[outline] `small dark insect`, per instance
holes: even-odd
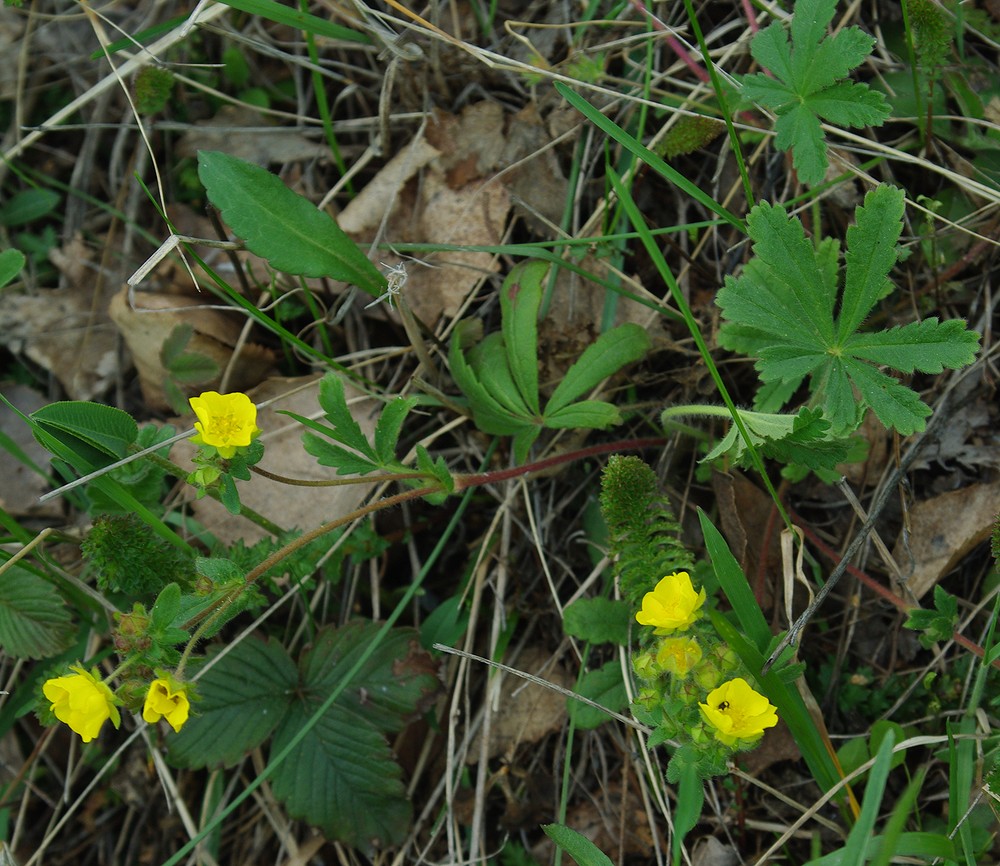
[[[728,709],[730,705],[728,701],[723,701],[718,705],[718,709],[721,711],[727,710]]]

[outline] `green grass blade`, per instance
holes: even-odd
[[[371,45],[371,40],[367,35],[305,12],[301,12],[283,5],[273,0],[223,0],[224,3],[234,9],[271,20],[286,25],[313,35]]]
[[[739,566],[721,535],[704,514],[698,513],[713,568],[728,599],[735,611],[743,632],[737,631],[726,617],[715,611],[709,613],[714,625],[751,671],[771,702],[777,707],[779,716],[786,722],[816,782],[825,790],[829,790],[840,781],[841,777],[828,744],[814,722],[799,691],[785,683],[773,668],[765,675],[760,674],[772,636],[760,609]]]
[[[686,178],[619,126],[609,119],[582,97],[560,82],[555,82],[555,88],[567,101],[600,129],[623,146],[665,178],[676,185],[689,196],[742,232],[747,231],[741,220]]]

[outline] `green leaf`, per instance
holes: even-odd
[[[645,329],[635,324],[628,323],[601,334],[595,342],[588,347],[567,372],[546,404],[545,416],[547,421],[552,413],[556,413],[596,387],[601,382],[628,364],[633,363],[644,357],[651,345],[651,340]]]
[[[119,409],[95,403],[78,401],[63,401],[50,404],[36,411],[30,417],[52,436],[79,453],[88,455],[103,463],[99,455],[120,459],[126,456],[128,448],[138,438],[138,426],[131,416]]]
[[[178,583],[169,583],[159,593],[150,612],[151,624],[156,629],[163,630],[171,626],[177,618],[181,608],[181,591]]]
[[[803,407],[797,415],[773,414],[738,410],[753,444],[763,455],[787,464],[797,464],[813,469],[832,469],[849,459],[855,452],[856,439],[832,434],[830,423],[823,418],[822,412]],[[726,455],[738,465],[750,465],[750,456],[745,442],[734,424],[725,437],[700,462],[710,462]]]
[[[538,413],[531,410],[528,401],[524,399],[520,387],[515,379],[510,358],[501,333],[496,332],[490,334],[467,353],[467,359],[479,381],[495,405],[529,423],[538,423],[535,419]],[[534,402],[538,403],[537,384]]]
[[[781,24],[774,22],[755,36],[751,43],[751,53],[756,60],[773,74],[773,79],[763,72],[743,77],[740,89],[744,97],[774,110],[777,114],[775,146],[782,150],[792,149],[794,165],[802,183],[815,186],[823,181],[828,164],[825,141],[818,117],[840,125],[859,127],[882,124],[891,112],[882,94],[871,90],[864,84],[840,81],[865,60],[875,41],[856,27],[845,28],[832,37],[825,34],[835,12],[836,0],[796,0],[788,39]]]
[[[563,851],[575,860],[578,866],[613,866],[611,859],[606,855],[591,841],[586,837],[565,825],[557,824],[540,825],[546,834]]]
[[[601,598],[582,598],[566,607],[563,613],[563,627],[566,634],[595,644],[611,643],[624,647],[628,642],[629,627],[632,621],[633,612],[631,607],[626,601]]]
[[[234,764],[247,752],[260,745],[282,720],[292,705],[298,680],[295,666],[285,649],[275,641],[264,642],[251,637],[234,645],[205,672],[198,682],[201,699],[195,706],[195,712],[178,735],[170,739],[169,756],[174,765],[191,768]],[[208,654],[210,662],[219,652],[212,649]]]
[[[554,429],[603,429],[621,423],[621,416],[619,410],[614,405],[601,401],[583,401],[569,405],[545,416],[545,426]]]
[[[618,712],[627,706],[628,698],[622,676],[621,664],[616,657],[599,668],[584,672],[578,684],[577,693],[599,704],[605,709]],[[604,710],[567,697],[567,707],[570,720],[580,729],[594,729],[609,719],[608,714]]]
[[[481,323],[477,320],[464,320],[457,323],[453,333],[449,351],[449,366],[455,382],[466,396],[476,425],[481,431],[496,435],[514,435],[528,426],[534,426],[528,420],[513,413],[497,402],[481,381],[476,371],[466,359],[464,348],[468,343],[481,338]]]
[[[383,466],[388,466],[396,460],[396,455],[395,451],[402,427],[408,414],[417,402],[416,398],[407,398],[397,397],[384,407],[375,428],[374,435],[374,449],[378,459]]]
[[[793,164],[802,183],[811,186],[819,185],[824,179],[828,163],[825,141],[819,118],[803,101],[783,112],[779,112],[775,125],[775,146],[782,151],[793,150]]]
[[[377,456],[348,407],[342,379],[336,373],[327,373],[319,383],[319,404],[324,411],[327,420],[334,425],[334,432],[328,435],[375,462]]]
[[[0,206],[0,225],[10,228],[18,227],[45,217],[52,213],[60,203],[61,199],[60,195],[53,190],[38,188],[32,188],[16,193]]]
[[[915,608],[908,611],[908,618],[903,627],[924,632],[919,637],[921,644],[926,648],[930,648],[935,642],[949,640],[952,636],[958,621],[957,598],[946,591],[939,585],[934,586],[934,610],[928,610]]]
[[[330,836],[362,849],[399,843],[407,835],[411,810],[400,778],[401,773],[382,734],[397,731],[423,707],[431,705],[440,687],[434,661],[419,645],[414,629],[393,629],[382,639],[338,698],[275,771],[272,780],[275,795],[284,801],[290,813],[322,828]],[[300,660],[300,698],[275,735],[271,754],[278,754],[316,712],[339,681],[376,640],[382,628],[374,622],[354,621],[340,628],[321,630],[314,645]]]
[[[470,614],[463,604],[462,595],[458,594],[449,597],[436,606],[422,621],[420,631],[421,646],[430,651],[435,644],[454,647],[467,630],[470,619]]]
[[[25,257],[18,249],[8,249],[0,252],[0,289],[16,277],[24,267],[26,263]]]
[[[504,281],[500,291],[503,342],[507,357],[511,376],[530,415],[540,415],[538,389],[538,352],[537,319],[543,292],[543,283],[550,269],[549,262],[529,260],[514,267]]]
[[[758,395],[758,406],[776,409],[789,399],[806,376],[810,377],[811,407],[821,409],[832,430],[826,440],[838,440],[858,427],[867,406],[884,424],[906,435],[923,429],[930,411],[914,391],[872,366],[885,366],[904,372],[934,372],[963,366],[972,362],[980,338],[959,319],[942,323],[934,319],[869,334],[856,334],[856,329],[893,287],[887,276],[896,261],[903,209],[903,194],[896,188],[881,186],[868,193],[847,233],[844,288],[837,318],[836,244],[827,239],[814,248],[805,236],[800,221],[789,218],[781,206],[757,205],[747,218],[755,255],[738,278],[728,277],[716,297],[724,316],[718,339],[724,347],[756,356],[760,379],[769,386]]]
[[[904,198],[902,191],[894,187],[881,185],[866,195],[863,206],[857,207],[855,224],[847,228],[846,276],[837,331],[838,341],[842,342],[856,331],[877,302],[891,292],[892,288],[887,276],[897,260],[896,246],[902,229]]]
[[[952,862],[957,860],[954,842],[946,836],[928,832],[908,832],[900,834],[888,851],[885,851],[885,836],[873,836],[867,843],[863,861],[852,861],[845,858],[845,849],[841,848],[822,857],[810,861],[804,866],[855,866],[859,863],[866,863],[888,855],[889,859],[881,862],[891,862],[892,858],[912,857],[928,863],[941,861]]]
[[[275,770],[270,780],[274,793],[284,804],[289,814],[317,826],[329,837],[365,851],[374,846],[383,847],[403,842],[411,824],[411,809],[401,777],[401,770],[383,736],[355,714],[334,704],[316,723]],[[315,701],[304,703],[295,702],[275,735],[270,752],[277,755],[319,707]]]
[[[211,201],[250,251],[264,258],[278,271],[311,277],[326,277],[351,283],[377,298],[385,291],[386,279],[330,216],[319,210],[305,198],[289,190],[279,178],[260,167],[220,152],[200,151],[198,157],[200,178]]]
[[[176,325],[161,347],[160,358],[165,369],[179,382],[194,383],[205,382],[213,378],[219,371],[219,366],[213,359],[200,353],[184,351],[193,335],[193,327],[187,324]]]
[[[304,433],[302,438],[305,451],[317,459],[318,464],[325,466],[336,467],[338,475],[364,475],[375,471],[379,468],[377,464],[313,434]],[[305,424],[309,423],[309,420],[291,413],[285,413]],[[324,432],[329,429],[324,427]]]
[[[853,334],[843,344],[853,357],[886,365],[905,373],[916,371],[939,374],[945,368],[958,368],[968,365],[974,360],[979,341],[979,335],[967,329],[963,320],[949,320],[941,323],[936,317],[878,332]]]
[[[878,749],[875,762],[870,771],[860,814],[849,835],[843,850],[843,863],[863,863],[865,851],[874,832],[874,828],[879,812],[893,756],[892,750],[896,740],[894,731],[889,731],[883,739]]]
[[[7,566],[0,582],[0,647],[6,655],[15,658],[41,659],[59,654],[72,644],[75,631],[70,612],[51,583],[28,569],[15,565]]]

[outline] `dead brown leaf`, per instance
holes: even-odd
[[[908,575],[907,586],[917,599],[921,598],[966,557],[972,549],[985,541],[989,536],[993,522],[1000,510],[1000,481],[989,484],[975,484],[960,490],[950,491],[918,504],[910,510],[910,536],[908,542],[901,533],[894,547],[893,556],[904,575]]]
[[[0,344],[16,355],[22,355],[56,377],[71,399],[91,400],[107,392],[112,386],[119,372],[118,338],[116,330],[108,318],[105,303],[95,296],[94,280],[85,280],[79,286],[65,289],[43,289],[34,294],[5,294],[3,304],[0,308]]]
[[[537,742],[545,736],[562,728],[567,718],[566,696],[554,690],[505,673],[500,688],[500,693],[491,722],[488,755],[491,759],[503,755],[510,761],[518,746]],[[530,647],[522,651],[513,664],[518,669],[565,688],[572,687],[573,679],[561,664],[553,659],[552,653],[539,647]],[[477,763],[480,756],[480,736],[477,735],[469,751],[468,763]]]
[[[194,331],[185,351],[207,357],[217,365],[218,374],[203,381],[180,383],[181,390],[190,396],[216,387],[231,361],[243,327],[238,316],[207,307],[204,302],[187,296],[147,292],[135,293],[135,306],[130,303],[126,288],[111,300],[110,312],[133,356],[144,398],[151,408],[165,410],[171,407],[162,387],[169,374],[162,363],[161,352],[164,343],[178,325],[189,325]],[[229,378],[227,390],[233,391],[244,390],[258,383],[273,369],[274,356],[270,349],[251,343],[241,345]]]
[[[775,586],[781,575],[782,562],[780,536],[783,526],[779,517],[775,514],[771,498],[739,472],[731,472],[727,474],[717,473],[713,474],[713,487],[718,505],[722,530],[734,555],[739,562],[750,584],[755,587],[763,563],[768,587]]]

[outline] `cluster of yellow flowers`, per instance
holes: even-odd
[[[50,710],[57,719],[66,724],[87,743],[96,738],[105,721],[110,719],[116,729],[120,726],[119,702],[107,683],[80,666],[72,666],[73,674],[49,679],[43,685],[43,692],[50,705]],[[179,732],[189,716],[190,706],[186,687],[166,676],[153,680],[146,695],[142,716],[149,725],[165,718],[175,732]]]
[[[709,659],[697,637],[686,634],[699,619],[706,597],[704,589],[696,592],[688,573],[682,571],[663,577],[651,592],[646,593],[635,619],[641,625],[652,627],[659,639],[653,652],[638,655],[635,664],[638,673],[652,679],[666,672],[677,685],[691,677],[694,689],[708,690],[706,699],[697,703],[701,716],[718,742],[730,747],[748,746],[759,740],[765,729],[775,726],[778,721],[775,707],[743,678],[738,676],[719,683],[724,669],[733,665],[729,650],[716,648]],[[693,693],[690,689],[682,693],[690,698]]]
[[[208,391],[189,400],[197,419],[194,425],[196,433],[190,440],[202,447],[202,453],[196,460],[202,467],[191,476],[192,481],[206,486],[214,482],[224,470],[218,463],[219,458],[229,460],[242,450],[248,448],[261,432],[256,423],[257,408],[247,395],[239,392],[224,395],[214,391]],[[55,718],[66,724],[87,743],[96,738],[104,723],[110,719],[116,729],[121,723],[119,708],[123,704],[103,679],[80,666],[71,666],[72,673],[48,679],[42,686],[43,693]],[[169,674],[163,674],[150,682],[142,708],[142,718],[151,725],[165,719],[178,733],[189,717],[190,709],[189,688]]]

